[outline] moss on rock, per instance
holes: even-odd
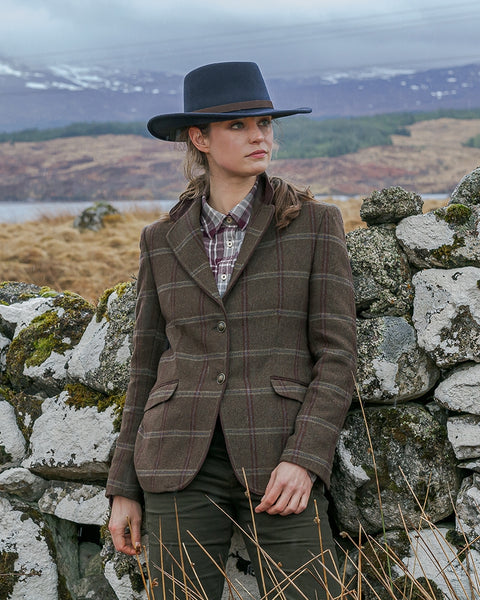
[[[30,284],[22,282],[10,281],[4,281],[0,283],[0,304],[8,305],[19,302],[23,302],[39,296],[41,288],[34,284]]]
[[[25,367],[39,366],[45,362],[53,352],[64,355],[66,351],[74,347],[79,341],[94,312],[93,306],[80,296],[69,292],[60,294],[54,293],[51,309],[36,317],[13,340],[8,349],[6,357],[6,369],[7,375],[13,387],[17,389],[22,389],[24,382],[23,372]],[[49,290],[44,292],[50,294]]]
[[[445,212],[444,218],[447,223],[452,224],[456,224],[460,225],[464,224],[468,222],[472,215],[472,209],[466,205],[460,204],[451,204],[446,207]]]
[[[465,244],[465,238],[456,234],[454,234],[453,238],[454,240],[452,244],[444,244],[433,250],[431,252],[432,257],[438,261],[439,261],[443,268],[454,268],[456,265],[456,260],[452,256],[455,250],[464,246]]]
[[[108,301],[112,293],[116,293],[118,298],[121,298],[129,288],[132,284],[128,282],[121,282],[113,287],[109,288],[100,296],[95,313],[97,322],[100,322],[105,316],[108,320]]]
[[[92,389],[80,383],[74,383],[65,385],[65,389],[69,394],[66,404],[78,409],[88,407],[95,407],[100,412],[106,411],[109,407],[113,407],[115,416],[113,423],[115,431],[120,431],[121,421],[125,399],[125,394],[118,394],[106,395]]]
[[[22,433],[26,441],[30,439],[35,421],[41,414],[42,410],[41,408],[43,400],[38,397],[26,394],[23,392],[15,392],[12,390],[8,390],[5,395],[9,402],[14,408],[18,427]]]

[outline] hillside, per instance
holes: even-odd
[[[135,135],[118,136],[104,135],[96,137],[65,138],[40,142],[0,143],[0,201],[49,200],[66,201],[70,200],[157,199],[176,197],[184,185],[181,163],[182,151],[174,145]],[[463,120],[444,118],[431,121],[423,121],[407,127],[411,135],[392,135],[392,145],[367,148],[354,153],[332,158],[290,159],[275,160],[269,170],[270,174],[278,174],[301,185],[309,185],[315,194],[334,194],[357,195],[367,194],[376,189],[396,185],[423,193],[450,193],[461,177],[480,164],[480,149],[462,146],[467,140],[480,134],[480,119]]]
[[[33,127],[42,128],[56,127],[82,121],[117,121],[121,122],[144,121],[155,114],[181,111],[182,103],[182,76],[142,69],[138,64],[134,69],[107,68],[96,65],[57,64],[41,68],[19,63],[0,57],[0,132],[11,132]],[[319,119],[399,112],[430,111],[451,108],[461,109],[480,108],[480,65],[473,64],[426,70],[371,68],[366,71],[350,72],[332,72],[321,75],[266,79],[275,106],[281,107],[309,106],[313,108],[312,117]]]

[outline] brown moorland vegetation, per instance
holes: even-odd
[[[128,281],[136,276],[138,265],[138,245],[141,229],[147,224],[159,218],[159,213],[137,211],[110,216],[105,219],[105,227],[98,232],[88,231],[81,232],[73,226],[73,216],[65,215],[53,217],[44,217],[36,221],[14,224],[4,223],[0,230],[0,281],[22,281],[52,288],[59,291],[68,290],[79,294],[94,304],[105,290],[121,282]],[[362,199],[355,198],[348,201],[332,201],[340,207],[347,231],[364,226],[359,215]],[[424,209],[428,210],[447,201],[426,201]]]
[[[175,198],[185,185],[181,166],[182,154],[175,144],[133,135],[103,135],[96,137],[65,138],[41,142],[0,143],[0,201],[21,201],[27,199],[50,200],[86,199],[90,201],[121,199],[129,200]],[[480,133],[480,119],[467,120],[448,118],[420,122],[408,127],[410,136],[392,135],[392,145],[367,148],[351,154],[330,158],[290,159],[274,160],[268,170],[271,175],[279,175],[299,185],[309,184],[315,195],[345,195],[370,194],[373,190],[396,185],[424,194],[433,193],[450,193],[461,178],[480,164],[480,149],[462,146],[468,139]]]

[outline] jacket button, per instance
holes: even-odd
[[[219,321],[217,325],[217,330],[222,333],[226,331],[226,323],[223,321]]]
[[[219,373],[217,376],[216,380],[218,384],[223,384],[225,382],[226,378],[225,374],[223,373]]]

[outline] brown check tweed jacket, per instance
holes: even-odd
[[[304,204],[298,217],[280,232],[274,225],[271,185],[263,176],[255,199],[251,219],[225,295],[220,298],[203,244],[200,226],[200,198],[169,221],[150,224],[142,233],[136,322],[130,380],[121,429],[110,471],[106,495],[119,495],[141,500],[141,490],[152,492],[181,490],[194,478],[205,459],[218,415],[222,424],[231,463],[242,484],[244,468],[251,491],[262,495],[272,471],[281,460],[298,464],[317,474],[328,486],[336,442],[352,398],[355,367],[355,311],[350,267],[339,210],[334,206],[311,201]]]

